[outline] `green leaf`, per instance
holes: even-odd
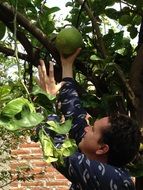
[[[132,23],[132,25],[137,25],[137,26],[141,24],[142,17],[137,15],[133,18]]]
[[[117,20],[119,17],[119,12],[116,10],[112,8],[107,8],[105,11],[105,13],[107,16],[108,17],[111,19]]]
[[[104,41],[107,48],[110,48],[108,47],[112,46],[113,42],[114,34],[115,36],[114,30],[110,29],[109,30],[108,34],[104,35],[103,38]]]
[[[65,6],[66,7],[70,6],[71,8],[73,5],[73,3],[71,2],[67,2]]]
[[[123,31],[117,32],[115,33],[111,28],[108,33],[109,34],[104,35],[103,39],[104,39],[106,46],[106,47],[114,52],[116,52],[114,51],[122,48],[123,48]]]
[[[0,116],[0,126],[5,128],[9,130],[10,131],[14,131],[18,129],[18,126],[14,125],[13,120],[10,120],[8,117],[4,117]]]
[[[48,128],[54,131],[59,134],[67,134],[71,128],[72,124],[72,121],[71,120],[67,120],[62,124],[57,123],[59,122],[51,121],[47,121],[48,126],[49,124]]]
[[[11,131],[20,130],[34,127],[42,122],[44,118],[41,114],[35,112],[35,109],[32,103],[31,103],[26,99],[22,98],[18,98],[9,102],[3,109],[0,116],[0,124],[6,128],[7,129]]]
[[[50,163],[58,161],[58,158],[52,157],[49,156],[47,159],[46,157],[44,158],[47,163]]]
[[[43,121],[44,117],[38,113],[23,112],[21,117],[21,119],[12,118],[1,116],[0,117],[0,125],[4,127],[8,130],[13,131],[27,129],[33,128],[34,127],[41,123]]]
[[[18,98],[11,101],[4,107],[1,113],[3,113],[1,114],[8,117],[12,117],[14,116],[20,112],[22,111],[23,107],[23,106],[27,105],[25,106],[29,106],[28,107],[31,112],[35,112],[35,109],[32,103],[31,103],[26,99],[22,97],[20,98]]]
[[[134,164],[130,164],[126,167],[128,168],[131,175],[132,176],[136,177],[140,177],[143,176],[143,160],[140,160],[138,163]]]
[[[101,58],[94,54],[95,55],[91,55],[90,58],[92,61],[103,60]]]
[[[50,137],[46,135],[45,134],[42,129],[39,133],[40,143],[41,143],[44,159],[47,163],[49,163],[54,162],[58,160],[58,155],[56,158],[54,154],[54,153],[56,150],[56,148],[55,148],[53,143]]]
[[[7,122],[9,123],[2,122],[2,120],[0,120],[0,124],[1,128],[2,126],[8,130],[11,131],[15,131],[19,129],[20,128],[16,125],[15,125],[13,121]]]
[[[14,120],[14,124],[18,126],[20,130],[21,129],[34,127],[42,122],[44,118],[41,114],[37,113],[24,112],[23,114],[22,112],[22,119],[18,120]]]
[[[43,153],[45,157],[53,156],[53,151],[54,147],[50,137],[44,134],[45,133],[41,130],[39,134],[40,140],[42,147]]]
[[[137,4],[138,0],[134,1],[135,0],[126,0],[127,2],[134,5],[136,1]],[[139,0],[140,4],[141,4],[142,1]]]
[[[42,12],[41,10],[38,18],[37,23],[40,29],[47,35],[51,34],[54,30],[55,28],[55,23],[53,19],[51,19],[51,14],[53,14],[61,9],[58,7],[54,7],[50,8],[44,5],[42,8]]]
[[[35,86],[33,89],[33,90],[32,94],[35,95],[41,94],[46,96],[49,100],[53,100],[57,97],[53,95],[47,93],[38,86]]]
[[[53,7],[49,9],[48,8],[49,14],[50,14],[54,13],[60,10],[60,8],[58,7]]]
[[[123,31],[119,31],[121,32],[115,33],[114,38],[114,50],[117,50],[122,48],[123,46]]]
[[[115,4],[115,0],[106,0],[106,6],[113,6]]]
[[[61,149],[62,153],[62,155],[66,157],[71,155],[74,154],[77,149],[77,147],[76,143],[74,139],[66,139],[62,145]]]
[[[10,86],[6,85],[2,86],[0,86],[0,102],[5,101],[10,98],[10,93],[11,89]]]
[[[67,148],[69,149],[64,149],[62,153],[63,153],[63,156],[68,157],[72,155],[77,151],[77,147],[73,147],[75,146],[71,147]]]
[[[41,0],[33,0],[34,5],[38,8],[40,9],[41,7]]]
[[[129,26],[131,27],[128,27],[127,31],[130,32],[130,35],[133,40],[136,36],[137,36],[138,32],[137,28],[133,26]]]
[[[0,40],[3,39],[4,36],[6,31],[6,27],[1,21],[0,24]]]
[[[73,142],[75,141],[71,140],[67,139],[69,140],[65,140],[62,146],[62,147],[67,148],[73,146]]]
[[[70,152],[71,154],[70,149],[64,149],[63,152],[63,156],[67,157],[70,156]]]
[[[54,146],[53,139],[49,136],[46,134],[45,133],[43,129],[41,129],[39,133],[40,142],[42,147],[44,158],[47,163],[55,162],[56,161],[63,164],[64,160],[63,161],[63,157],[72,155],[73,154],[74,154],[77,149],[77,146],[75,140],[71,139],[69,139],[67,138],[63,143],[61,147],[62,148],[57,148]]]

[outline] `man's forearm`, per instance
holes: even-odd
[[[70,131],[70,137],[75,139],[77,143],[78,144],[82,137],[84,133],[84,129],[87,124],[85,119],[86,113],[86,112],[81,105],[80,100],[78,94],[76,90],[76,86],[75,82],[73,78],[73,65],[76,57],[79,53],[80,51],[80,47],[74,54],[66,58],[65,59],[62,55],[61,57],[62,69],[62,76],[63,80],[65,83],[62,87],[59,96],[59,101],[61,104],[61,109],[62,113],[65,117],[65,119],[71,118],[71,117],[73,118],[72,127]]]
[[[66,63],[68,64],[65,63],[62,67],[62,78],[64,78],[68,77],[73,78],[73,66],[70,62],[70,64]]]
[[[67,78],[65,77],[73,78],[73,65],[76,58],[80,52],[81,50],[81,48],[78,48],[74,53],[74,54],[68,56],[70,57],[65,58],[62,54],[61,56],[62,70],[62,78]]]

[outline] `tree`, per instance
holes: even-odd
[[[143,96],[142,78],[143,66],[142,62],[143,40],[142,34],[143,30],[143,15],[142,11],[143,7],[143,2],[139,0],[107,0],[103,1],[99,0],[76,0],[78,1],[71,0],[65,5],[71,7],[70,13],[65,19],[70,24],[76,27],[82,34],[85,43],[85,47],[76,61],[75,70],[75,75],[78,83],[77,84],[80,89],[79,93],[81,97],[84,106],[91,115],[95,118],[95,112],[97,117],[100,117],[110,113],[118,111],[118,112],[130,115],[137,120],[142,131],[143,119]],[[57,34],[64,25],[57,27],[54,18],[52,14],[59,10],[57,6],[50,8],[46,5],[46,1],[34,0],[33,1],[27,0],[23,1],[13,0],[4,1],[0,0],[0,36],[1,40],[0,45],[0,51],[10,62],[12,57],[16,57],[19,68],[23,68],[19,75],[24,76],[23,91],[29,92],[27,98],[33,100],[33,95],[31,95],[34,79],[33,74],[34,67],[37,67],[39,58],[43,58],[48,68],[48,61],[52,59],[56,60],[55,75],[58,83],[61,79],[61,68],[59,54],[55,46],[55,39]],[[138,38],[138,43],[133,46],[132,41],[135,37]],[[18,44],[20,44],[25,51],[20,52]],[[137,179],[137,185],[139,190],[139,182]],[[120,9],[115,10],[115,5]],[[5,38],[2,37],[6,34]],[[15,96],[18,97],[19,93]]]

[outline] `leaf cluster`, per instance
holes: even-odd
[[[66,123],[59,124],[58,122],[52,121],[47,121],[47,124],[45,129],[45,127],[40,130],[39,132],[39,136],[42,147],[44,158],[45,159],[47,163],[55,162],[55,161],[59,163],[59,164],[63,164],[64,162],[64,157],[67,157],[73,154],[77,150],[77,146],[75,142],[75,140],[71,139],[68,138],[68,133],[71,128],[71,120],[68,120],[64,122]],[[53,139],[57,136],[54,137],[49,136],[46,132],[45,132],[47,128],[48,129],[55,131],[53,132],[56,132],[56,136],[58,133],[59,135],[64,134],[66,135],[62,144],[60,141],[60,145]]]

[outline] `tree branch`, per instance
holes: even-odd
[[[15,57],[15,51],[12,49],[8,49],[10,48],[5,47],[0,44],[0,52],[1,52],[7,56],[10,56]],[[29,61],[29,59],[27,55],[23,53],[19,52],[18,53],[18,57],[23,60]]]
[[[142,15],[142,20],[139,33],[139,37],[137,51],[138,49],[137,55],[132,65],[131,70],[130,77],[130,81],[132,88],[133,89],[136,96],[137,112],[138,120],[141,127],[143,127],[143,108],[142,110],[143,104],[143,88],[142,84],[143,80],[143,61],[142,63],[143,57],[143,39],[142,35],[143,31],[143,17]]]
[[[143,58],[143,44],[142,44],[139,49],[136,57],[132,65],[130,76],[130,81],[131,85],[136,97],[137,111],[138,120],[141,127],[143,127],[143,108],[142,110],[143,104],[143,88],[142,84],[143,80],[143,60],[142,62]]]
[[[51,55],[52,53],[52,55],[57,62],[59,62],[60,58],[59,60],[59,55],[56,49],[53,44],[49,41],[48,37],[36,26],[21,14],[22,13],[17,12],[17,20],[18,24],[20,24],[22,26],[37,39],[39,40],[41,44],[43,44],[44,47],[48,50]],[[9,15],[9,17],[11,20],[12,21],[14,17],[15,9],[7,3],[5,2],[4,2],[0,4],[0,11],[7,12]]]
[[[122,88],[124,88],[125,97],[127,98],[130,108],[131,113],[132,112],[131,114],[133,114],[132,116],[136,117],[135,112],[136,108],[136,104],[135,99],[136,98],[134,92],[128,82],[124,76],[124,74],[120,68],[116,63],[114,66],[116,74],[117,74],[119,79],[120,79],[122,86]]]
[[[96,89],[96,93],[98,97],[103,97],[101,96],[105,93],[108,93],[107,85],[106,84],[100,77],[101,76],[96,76],[95,74],[90,67],[86,66],[89,64],[87,63],[82,61],[82,63],[80,60],[76,60],[75,65],[77,69],[77,70],[81,71],[82,74],[87,77],[87,81],[91,81],[95,87]]]
[[[19,29],[17,27],[16,36],[17,38],[22,45],[26,51],[28,55],[30,61],[31,60],[32,62],[33,58],[33,48],[30,42],[27,38],[23,32],[17,30]],[[11,14],[10,16],[8,12],[3,12],[5,11],[1,9],[1,3],[0,5],[0,20],[9,28],[12,33],[14,33],[14,27],[13,20],[11,20]]]
[[[98,47],[100,50],[103,58],[106,58],[107,56],[107,51],[105,47],[101,32],[100,33],[100,29],[97,23],[97,21],[93,14],[92,13],[92,12],[87,4],[85,2],[84,6],[86,11],[88,15],[91,20],[92,24],[93,27],[96,32],[97,37],[98,41],[97,39],[98,43]],[[82,5],[84,3],[83,0],[78,0],[79,4]]]

